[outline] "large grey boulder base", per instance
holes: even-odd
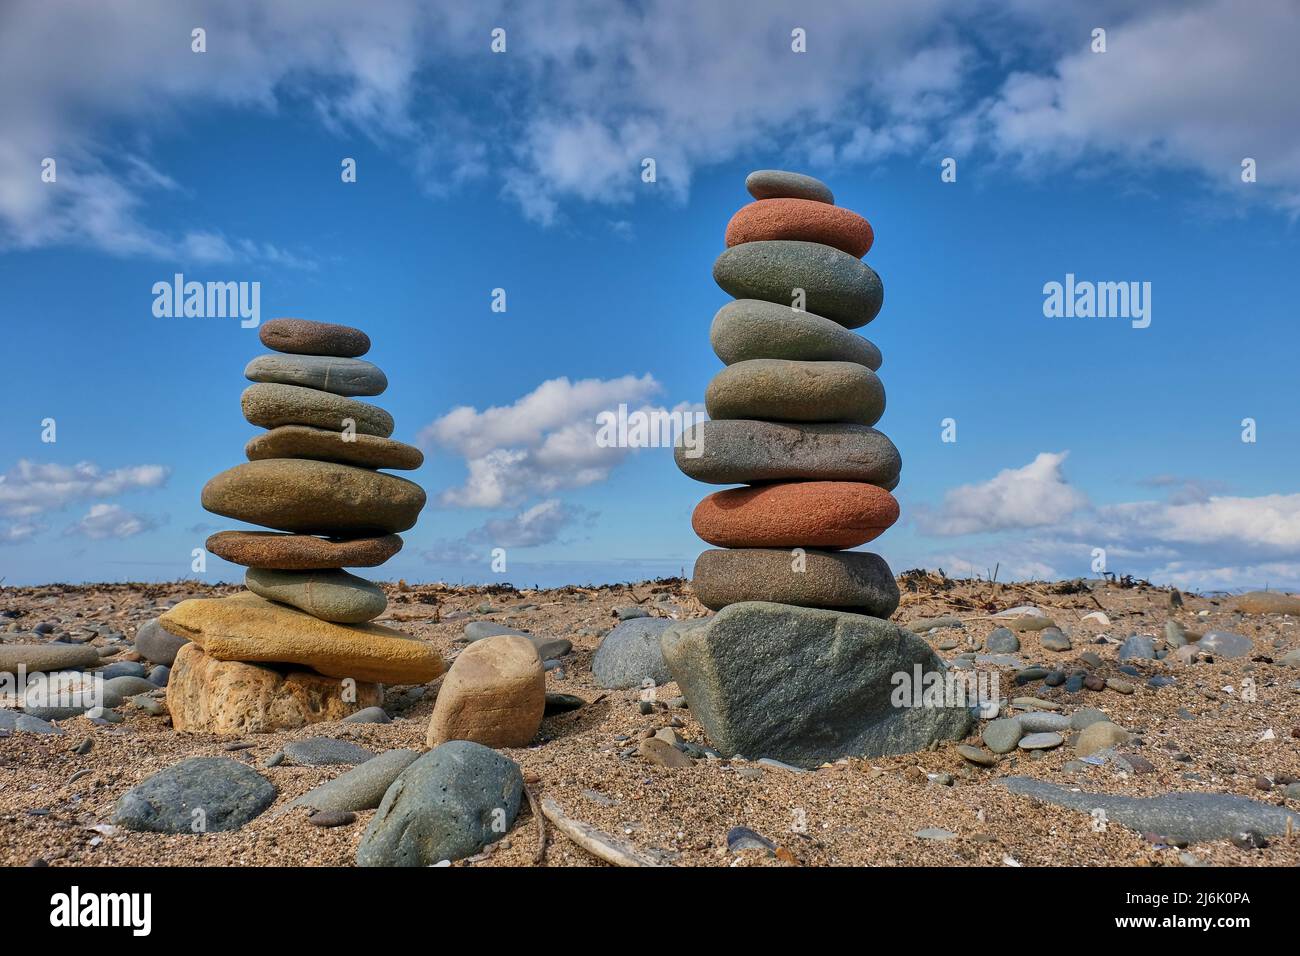
[[[918,664],[922,674],[946,674],[946,667],[923,640],[889,621],[857,614],[765,602],[744,602],[730,605],[708,620],[676,624],[665,633],[662,642],[667,667],[714,746],[726,756],[767,757],[806,769],[847,756],[871,757],[916,752],[939,740],[964,738],[971,730],[973,720],[968,706],[895,706],[896,674],[913,681]]]
[[[468,741],[449,741],[422,755],[401,772],[389,788],[358,845],[356,860],[359,866],[424,866],[471,856],[506,835],[517,813],[523,793],[523,776],[517,764],[487,747]]]

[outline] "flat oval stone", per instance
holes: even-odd
[[[312,388],[282,384],[257,383],[246,388],[241,397],[241,405],[246,421],[268,428],[286,425],[309,425],[338,432],[343,431],[348,420],[354,423],[356,432],[388,438],[393,432],[394,422],[390,414],[377,406]]]
[[[16,674],[20,665],[29,673],[61,670],[96,666],[100,661],[98,649],[90,645],[70,644],[53,642],[41,644],[0,644],[0,673]]]
[[[705,421],[686,429],[673,454],[680,470],[693,479],[715,484],[728,484],[794,480],[829,480],[866,482],[891,490],[897,485],[902,462],[897,448],[884,434],[868,426],[849,424],[792,424],[751,420]]]
[[[761,199],[742,207],[729,221],[725,234],[725,246],[730,247],[748,242],[767,240],[793,240],[819,243],[836,248],[856,258],[864,256],[873,244],[873,231],[867,220],[855,212],[820,201],[794,198]]]
[[[867,483],[810,481],[782,483],[722,491],[705,498],[695,509],[691,523],[698,536],[721,548],[782,548],[809,547],[831,549],[852,548],[872,540],[898,520],[899,504],[888,491]]]
[[[213,477],[203,488],[200,501],[206,510],[231,518],[284,531],[341,537],[405,531],[413,526],[426,501],[425,491],[417,484],[396,476],[340,464],[297,459],[274,459],[240,464]]]
[[[755,170],[748,175],[745,182],[746,188],[752,196],[759,200],[777,198],[798,198],[829,204],[835,203],[833,193],[825,183],[813,177],[800,173],[778,170]]]
[[[226,757],[190,757],[149,777],[125,793],[115,804],[112,820],[116,824],[135,831],[167,833],[192,833],[196,808],[202,808],[205,831],[212,832],[236,830],[270,807],[277,797],[277,790],[269,781],[242,762]]]
[[[312,571],[278,570],[253,567],[246,570],[245,583],[248,589],[266,599],[296,607],[321,620],[354,624],[372,620],[385,610],[388,601],[382,589],[372,582],[339,569]]]
[[[715,315],[710,331],[710,342],[717,356],[728,365],[752,359],[781,359],[801,361],[831,361],[854,362],[878,371],[882,361],[880,350],[873,343],[828,319],[781,304],[754,299],[738,299],[726,304]]]
[[[868,367],[848,362],[802,362],[774,359],[753,359],[727,366],[713,378],[706,389],[705,404],[711,420],[750,419],[809,422],[844,422],[872,425],[880,419],[885,407],[884,386]]]
[[[342,357],[355,357],[365,354],[370,348],[370,338],[361,330],[343,325],[292,318],[281,318],[271,320],[261,325],[258,336],[264,345],[279,352]]]
[[[354,434],[349,441],[338,431],[299,425],[284,425],[254,436],[246,445],[245,454],[250,461],[274,458],[303,458],[357,465],[362,467],[410,470],[418,468],[423,464],[424,456],[420,449],[392,439],[366,434]]]
[[[209,659],[251,663],[300,664],[328,677],[380,684],[423,684],[444,674],[445,664],[434,646],[378,624],[346,625],[322,621],[298,610],[268,601],[244,590],[225,598],[183,600],[163,615],[160,622],[171,632],[189,638]],[[180,693],[175,677],[167,693]],[[380,699],[368,699],[361,706],[377,705]],[[185,647],[178,656],[178,662],[191,651]],[[335,717],[345,717],[355,707]]]
[[[380,368],[362,359],[315,355],[286,355],[273,353],[255,357],[245,368],[245,377],[254,382],[287,384],[313,388],[344,396],[371,396],[381,394],[387,387],[387,378]]]
[[[242,566],[286,570],[311,570],[350,567],[372,567],[382,564],[401,549],[403,541],[397,534],[341,540],[332,540],[314,536],[255,531],[223,531],[210,536],[205,545],[208,551],[223,559]]]
[[[883,303],[883,286],[876,272],[860,260],[838,249],[817,243],[788,240],[765,240],[744,243],[725,250],[714,263],[713,274],[718,285],[734,298],[753,298],[789,305],[795,304],[795,289],[803,289],[802,308],[852,329],[866,325],[876,317]]]
[[[899,588],[888,565],[878,554],[854,551],[834,552],[807,550],[801,557],[803,570],[795,570],[797,559],[788,549],[719,549],[702,552],[694,566],[693,585],[697,599],[713,611],[741,601],[761,601],[808,607],[849,610],[875,617],[888,618],[897,608],[900,598]]]
[[[1019,748],[1025,750],[1040,750],[1053,749],[1063,744],[1063,739],[1060,734],[1053,732],[1040,732],[1027,734],[1018,743]]]

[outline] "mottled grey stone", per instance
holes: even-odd
[[[602,640],[592,660],[592,671],[598,685],[604,688],[618,689],[642,686],[644,681],[651,680],[657,685],[668,682],[671,678],[660,647],[661,634],[674,622],[666,618],[634,618],[620,623]]]
[[[764,240],[738,244],[725,250],[715,261],[713,275],[718,285],[735,298],[750,298],[790,305],[795,304],[795,289],[803,290],[802,308],[852,329],[866,325],[876,317],[883,303],[883,285],[875,271],[858,258],[834,248],[817,243],[789,240]]]
[[[894,679],[895,675],[946,674],[944,664],[921,639],[893,623],[862,615],[761,602],[732,604],[708,620],[679,624],[663,634],[664,659],[713,745],[723,754],[770,757],[806,769],[847,755],[876,756],[914,752],[937,740],[964,738],[972,723],[966,706],[931,706],[923,697],[919,707]]]
[[[168,833],[217,832],[238,829],[268,808],[277,797],[276,787],[241,761],[219,757],[194,757],[182,761],[148,778],[122,796],[115,806],[113,822],[133,830]]]
[[[1300,827],[1300,814],[1239,796],[1197,792],[1169,793],[1154,797],[1132,797],[1074,791],[1044,781],[1021,777],[1008,777],[998,783],[1013,792],[1045,802],[1089,813],[1097,809],[1103,810],[1109,819],[1133,830],[1191,842],[1229,839],[1245,831],[1274,836],[1287,832],[1288,820],[1292,827]]]
[[[388,385],[385,374],[376,366],[366,360],[331,356],[274,353],[257,356],[245,367],[245,377],[253,382],[286,384],[317,389],[344,396],[373,396],[381,394]]]
[[[840,324],[810,312],[793,309],[787,304],[768,302],[756,299],[738,299],[724,305],[716,314],[710,330],[710,342],[717,356],[728,365],[752,359],[780,359],[802,361],[837,361],[858,363],[876,372],[883,362],[881,352],[872,342],[846,329]]]
[[[358,845],[356,860],[360,866],[425,866],[470,856],[504,836],[515,819],[523,793],[523,776],[517,764],[487,747],[469,741],[452,741],[440,745],[411,763],[390,786]]]

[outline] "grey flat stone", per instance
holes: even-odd
[[[245,366],[245,377],[253,382],[276,383],[313,388],[344,396],[373,396],[381,394],[388,384],[385,374],[375,365],[362,359],[331,356],[271,353],[257,356]]]
[[[286,757],[295,763],[304,766],[316,766],[340,764],[352,765],[367,762],[375,756],[372,752],[349,741],[326,737],[311,737],[286,743],[283,748]]]
[[[182,761],[150,777],[123,795],[115,806],[113,821],[129,829],[165,833],[219,832],[237,829],[260,814],[274,802],[277,792],[272,784],[244,763],[230,758],[214,757],[194,757]]]
[[[1237,796],[1196,792],[1170,793],[1155,797],[1130,797],[1073,791],[1047,782],[1023,777],[1007,777],[998,783],[1013,792],[1049,803],[1089,813],[1096,809],[1102,809],[1111,820],[1136,831],[1192,842],[1229,839],[1243,832],[1253,832],[1265,835],[1278,835],[1286,832],[1288,820],[1293,828],[1300,827],[1300,813]]]
[[[400,773],[420,756],[415,750],[397,749],[377,755],[328,782],[317,787],[292,802],[291,806],[303,806],[325,811],[360,811],[378,807],[388,789]]]

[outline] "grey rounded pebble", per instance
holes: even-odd
[[[134,661],[119,661],[107,665],[94,672],[106,681],[122,676],[137,677],[145,677],[149,671],[145,664]]]
[[[713,276],[719,286],[735,298],[750,298],[790,305],[795,304],[795,289],[803,291],[802,307],[812,313],[834,321],[849,329],[865,326],[877,316],[883,303],[883,284],[874,270],[864,262],[837,249],[817,243],[788,240],[765,240],[738,244],[725,250],[714,263]]]
[[[392,415],[378,406],[316,389],[284,384],[257,383],[247,387],[241,395],[241,405],[245,419],[252,424],[270,428],[286,425],[305,425],[337,432],[343,431],[346,419],[355,422],[355,432],[387,438],[391,436],[395,426]]]
[[[1027,712],[1019,715],[1018,719],[1023,730],[1027,733],[1062,732],[1071,728],[1070,718],[1060,713],[1046,712]]]
[[[1053,732],[1029,733],[1018,742],[1019,749],[1028,750],[1038,750],[1053,749],[1060,746],[1064,741],[1060,734]]]
[[[347,624],[359,624],[372,620],[384,611],[387,605],[386,593],[377,584],[341,569],[300,571],[267,569],[250,567],[245,571],[245,585],[251,591],[266,599],[296,607],[321,620]]]
[[[793,198],[810,200],[834,205],[834,196],[829,187],[820,180],[805,174],[780,170],[765,169],[751,172],[746,178],[745,185],[748,192],[756,199]]]
[[[401,772],[420,756],[416,750],[398,749],[384,752],[362,763],[330,781],[315,788],[292,802],[291,806],[303,806],[322,811],[357,811],[373,809],[379,805],[388,789]]]
[[[390,716],[380,706],[371,706],[360,710],[342,719],[342,723],[361,724],[386,724],[390,722]]]
[[[710,329],[710,341],[715,353],[727,365],[754,359],[778,359],[802,361],[839,361],[856,363],[875,371],[882,365],[881,351],[873,343],[826,318],[782,304],[755,299],[738,299],[724,305],[716,314]]]
[[[468,741],[450,741],[432,749],[403,770],[388,790],[358,845],[356,860],[359,866],[426,866],[472,856],[505,835],[515,819],[523,794],[523,776],[516,763],[488,748]]]
[[[816,423],[839,422],[873,426],[884,412],[886,400],[883,384],[871,369],[857,363],[829,361],[791,361],[779,359],[752,359],[727,366],[715,375],[706,388],[705,403],[711,420],[765,420]]]
[[[362,359],[312,355],[271,354],[259,355],[247,364],[244,374],[246,378],[254,382],[287,384],[317,389],[344,396],[373,396],[381,394],[387,387],[387,377],[378,367]]]
[[[983,727],[981,738],[987,748],[996,754],[1008,753],[1015,749],[1024,733],[1018,717],[1014,717],[993,720]]]
[[[367,762],[375,756],[372,752],[349,741],[326,737],[311,737],[286,743],[283,748],[286,757],[295,763],[304,766],[315,766],[341,764],[351,765]]]
[[[1057,627],[1052,626],[1042,630],[1039,635],[1040,643],[1043,649],[1060,652],[1072,650],[1072,643],[1069,637]]]
[[[221,832],[237,829],[267,809],[277,797],[276,788],[253,769],[238,760],[221,757],[194,757],[182,761],[148,778],[122,796],[115,806],[113,822],[133,830],[167,833]]]
[[[704,421],[685,430],[674,451],[675,463],[685,475],[705,483],[728,484],[792,480],[857,481],[874,484],[891,491],[898,483],[901,466],[900,453],[889,438],[872,427],[853,424],[800,424],[745,420]]]
[[[642,686],[644,681],[651,680],[657,685],[667,683],[671,678],[660,647],[660,637],[673,622],[665,618],[634,618],[620,623],[602,640],[592,660],[592,672],[599,687],[610,689],[621,689]]]
[[[986,649],[992,653],[1014,653],[1020,649],[1020,642],[1016,635],[1006,627],[997,627],[989,636],[986,641]],[[1045,672],[1039,676],[1047,676]]]
[[[172,634],[163,628],[157,619],[153,619],[140,626],[135,637],[135,651],[154,663],[171,666],[179,649],[190,641],[186,638]]]

